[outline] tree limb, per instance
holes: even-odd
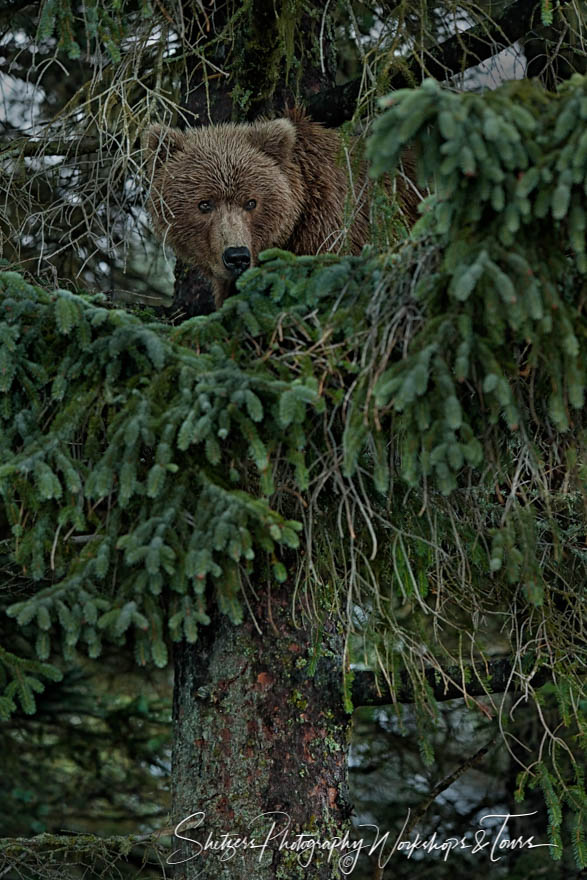
[[[86,155],[99,151],[101,143],[99,138],[91,137],[72,138],[68,140],[58,139],[25,139],[24,134],[5,142],[0,148],[1,152],[7,154],[11,151],[15,156],[43,158],[47,156],[69,156],[72,152],[76,155]]]
[[[512,660],[506,658],[492,661],[475,669],[470,666],[464,666],[465,671],[470,674],[470,681],[463,682],[463,669],[459,665],[444,667],[441,672],[431,666],[424,670],[424,677],[436,700],[440,702],[465,697],[477,697],[492,693],[502,693],[508,690],[519,692],[522,682]],[[387,686],[379,687],[374,671],[355,671],[352,686],[352,701],[354,706],[386,706],[393,702]],[[399,686],[394,693],[395,700],[399,703],[411,703],[416,701],[417,696],[405,670],[400,676]],[[530,682],[533,688],[539,687],[551,679],[551,670],[542,667],[535,673]],[[483,671],[487,676],[483,682],[479,677]]]
[[[538,5],[535,0],[516,0],[503,10],[499,18],[473,26],[469,30],[456,33],[442,43],[430,46],[425,52],[408,56],[402,63],[401,67],[390,75],[389,90],[416,86],[426,76],[442,81],[482,61],[521,38],[531,29],[536,17]],[[306,106],[313,119],[335,128],[353,117],[360,92],[360,78],[306,98]]]
[[[491,740],[479,749],[471,756],[458,765],[456,769],[434,786],[427,796],[411,814],[405,833],[408,834],[414,830],[424,816],[430,806],[433,804],[437,797],[447,789],[468,770],[481,762],[499,738],[497,732]]]
[[[14,14],[22,11],[28,7],[36,7],[38,4],[33,1],[35,0],[7,0],[7,2],[0,2],[0,20],[9,20]]]

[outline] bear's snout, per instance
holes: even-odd
[[[222,254],[222,260],[224,265],[231,273],[235,277],[243,273],[251,265],[251,254],[249,248],[245,247],[227,247]]]

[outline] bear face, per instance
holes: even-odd
[[[303,211],[302,186],[299,168],[293,158],[296,136],[295,125],[288,118],[239,126],[231,123],[194,129],[186,133],[156,125],[150,128],[147,135],[147,154],[152,180],[149,206],[158,235],[170,244],[181,259],[196,267],[211,280],[217,307],[233,292],[235,279],[248,267],[255,264],[260,251],[272,246],[284,246],[290,238]]]

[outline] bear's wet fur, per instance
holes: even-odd
[[[276,120],[240,124],[230,123],[195,128],[184,132],[158,125],[151,126],[146,135],[147,160],[151,179],[149,206],[156,232],[183,261],[198,268],[211,282],[217,308],[233,292],[235,278],[250,265],[255,265],[259,252],[275,245],[297,254],[314,254],[340,248],[345,240],[345,203],[349,186],[347,173],[337,163],[341,145],[339,135],[308,118],[302,110],[295,108]],[[369,213],[364,173],[356,185],[346,249],[358,254],[367,240]]]

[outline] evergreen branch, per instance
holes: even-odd
[[[539,668],[531,679],[520,673],[512,659],[505,658],[484,663],[486,678],[480,678],[476,667],[469,666],[426,667],[422,673],[422,678],[432,691],[436,701],[441,702],[456,699],[484,696],[491,693],[520,692],[531,685],[535,689],[553,679],[553,671],[546,666]],[[400,672],[398,686],[391,697],[387,687],[381,685],[375,672],[368,670],[361,670],[353,672],[352,695],[352,702],[355,707],[364,706],[385,706],[395,702],[406,704],[417,702],[421,697],[414,687],[413,681],[405,669]]]
[[[503,49],[520,39],[530,30],[536,17],[537,7],[535,0],[515,0],[495,19],[478,24],[463,32],[458,32],[443,42],[407,57],[398,69],[390,73],[387,90],[393,91],[419,84],[423,77],[432,77],[442,82],[454,75],[494,55],[496,50],[496,44]],[[354,80],[307,97],[306,106],[313,119],[331,127],[337,127],[354,117],[361,91],[362,76]]]
[[[575,755],[583,725],[576,698],[584,663],[581,600],[585,579],[584,439],[586,330],[582,296],[587,265],[584,192],[587,177],[586,100],[587,81],[579,75],[551,95],[529,83],[512,83],[486,95],[458,95],[428,79],[421,88],[391,95],[368,146],[375,175],[390,174],[409,141],[415,143],[423,186],[434,180],[441,197],[428,197],[416,237],[387,255],[297,257],[270,250],[238,281],[239,292],[219,312],[170,328],[68,292],[36,289],[15,272],[0,273],[4,320],[0,326],[0,378],[3,463],[0,470],[10,562],[24,583],[7,612],[15,628],[33,635],[39,661],[61,647],[66,661],[77,645],[95,659],[104,644],[132,643],[138,665],[166,666],[170,645],[215,634],[211,612],[242,621],[244,583],[289,581],[315,620],[336,613],[364,637],[395,693],[383,696],[372,672],[346,676],[357,706],[413,701],[421,714],[448,698],[482,703],[484,694],[519,692],[543,718],[542,704],[557,699],[564,731],[555,737]],[[44,683],[15,664],[4,663],[6,683],[0,709],[6,718],[18,708],[31,715]],[[333,662],[319,643],[315,673],[340,693]],[[493,635],[504,658],[442,667],[445,657],[483,657]],[[544,777],[550,803],[574,782],[574,765],[560,782]],[[310,678],[307,657],[299,655],[293,673]]]

